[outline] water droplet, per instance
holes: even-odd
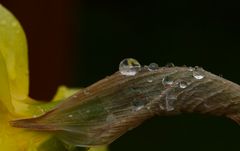
[[[204,78],[204,74],[203,73],[199,68],[200,67],[195,67],[195,69],[193,71],[193,76],[194,78],[199,80]]]
[[[108,116],[107,114],[106,121],[108,122],[112,122],[116,119],[114,115],[113,114],[109,114]]]
[[[129,127],[128,130],[129,131],[133,130],[135,127]]]
[[[151,71],[157,70],[159,67],[157,63],[150,63],[148,67],[148,70]]]
[[[45,109],[42,108],[40,109],[41,113],[45,113],[46,112]]]
[[[173,94],[167,94],[166,97],[165,101],[166,105],[166,109],[167,111],[171,111],[175,109],[174,108],[173,104],[177,99],[177,97]]]
[[[85,90],[84,88],[83,93],[86,95],[90,94],[90,93],[86,88]]]
[[[193,67],[189,67],[188,70],[190,71],[194,71],[194,68]]]
[[[71,118],[74,116],[70,114],[70,115],[67,116]]]
[[[168,63],[164,66],[166,67],[170,67],[168,68],[173,67],[176,66],[172,63]]]
[[[189,84],[185,81],[180,81],[179,83],[179,87],[183,89],[187,87],[188,85]]]
[[[161,110],[165,110],[164,106],[161,104],[159,104],[159,107]]]
[[[139,62],[135,59],[131,58],[127,58],[123,60],[122,60],[119,65],[119,70],[122,75],[130,76],[134,76],[135,75],[141,70],[141,66]]]
[[[132,104],[135,112],[136,111],[141,110],[143,107],[144,109],[145,104],[146,104],[144,100],[137,100],[137,99],[133,101]]]
[[[151,111],[151,106],[148,106],[147,109]]]
[[[193,71],[193,74],[194,78],[198,79],[199,80],[204,78],[204,75],[200,74],[199,72]]]
[[[162,80],[162,84],[165,85],[172,85],[173,83],[173,79],[171,77],[167,76],[165,76]]]
[[[152,78],[148,78],[147,81],[147,82],[152,83],[153,81],[153,79]]]

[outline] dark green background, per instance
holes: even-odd
[[[13,12],[20,21],[24,28],[27,35],[29,45],[30,81],[30,96],[42,100],[50,99],[60,84],[65,84],[69,86],[85,87],[117,71],[119,62],[123,59],[129,57],[137,58],[142,65],[155,62],[162,66],[171,61],[176,65],[201,66],[205,69],[234,82],[240,83],[239,60],[240,40],[240,5],[231,1],[211,0],[200,1],[174,0],[166,0],[132,1],[124,2],[120,0],[102,0],[94,1],[72,0],[26,0],[16,1],[2,0],[1,3]],[[158,117],[149,120],[139,127],[129,132],[110,145],[111,151],[158,151],[174,151],[178,150],[191,151],[235,151],[240,149],[240,127],[231,120],[221,117],[215,117],[196,115],[185,115],[174,117]]]

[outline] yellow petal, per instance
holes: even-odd
[[[58,101],[66,98],[70,96],[79,90],[79,88],[68,88],[65,86],[60,86],[57,91],[57,92],[52,100],[53,101]]]
[[[108,151],[108,150],[107,146],[100,146],[98,147],[93,147],[88,150],[90,151]]]
[[[48,111],[52,108],[62,100],[71,95],[77,90],[75,89],[69,89],[65,87],[60,87],[52,102],[45,103],[47,102],[38,102],[28,97],[28,84],[29,86],[28,68],[27,47],[25,35],[23,30],[19,23],[13,15],[6,9],[0,4],[0,151],[58,151],[59,147],[64,147],[62,143],[58,144],[51,144],[51,142],[54,138],[51,133],[43,132],[39,132],[28,130],[11,127],[9,124],[9,121],[17,118],[21,118],[27,116],[33,116],[41,114]],[[91,148],[92,151],[105,151],[107,147],[100,147],[98,148]],[[44,146],[44,144],[49,144],[50,141],[50,145]]]
[[[48,144],[53,141],[56,142],[54,137],[53,137],[51,133],[34,131],[11,127],[9,124],[9,121],[17,118],[21,118],[21,116],[19,117],[14,116],[5,111],[4,108],[0,108],[0,151],[6,151],[4,150],[15,151],[58,151],[60,145],[60,147],[64,146],[61,142],[57,144],[46,145],[44,144]],[[25,115],[32,116],[43,114],[43,112],[46,112],[52,108],[58,103],[62,101],[66,97],[70,96],[73,92],[73,91],[77,89],[69,89],[63,86],[58,89],[58,90],[55,96],[59,96],[56,98],[60,101],[42,102],[38,102],[34,100],[30,99],[25,100],[17,103],[17,107],[21,108],[19,111],[23,112]],[[1,58],[0,61],[1,63]],[[0,105],[1,107],[1,102]]]
[[[5,82],[4,85],[1,85],[2,89],[7,87],[9,88],[4,91],[10,91],[8,92],[11,96],[11,100],[21,100],[25,99],[28,95],[28,87],[29,83],[28,76],[28,66],[27,51],[27,47],[26,38],[22,28],[16,18],[6,9],[1,5],[0,6],[0,55],[2,61],[1,66],[0,74],[2,79],[2,75],[6,75],[7,73],[7,77],[4,77]],[[5,102],[3,104],[7,106],[8,109],[12,108],[8,105],[12,102],[6,103],[7,100],[9,99],[5,100],[6,96],[2,98],[2,96],[0,96],[1,100]],[[3,93],[3,91],[0,92]],[[4,68],[5,65],[5,70]]]
[[[11,97],[9,85],[8,80],[8,76],[6,68],[6,66],[5,62],[1,53],[1,50],[0,53],[0,102],[3,102],[0,104],[2,109],[5,107],[6,108],[8,109],[6,110],[13,111],[13,106],[11,101]]]
[[[22,129],[15,128],[10,126],[8,122],[10,120],[13,118],[12,115],[9,114],[4,111],[0,110],[0,151],[29,151],[27,150],[34,147],[35,148],[48,139],[51,135],[46,133],[42,133],[29,131]]]

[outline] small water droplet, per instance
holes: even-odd
[[[145,104],[146,104],[144,100],[137,100],[137,99],[133,101],[132,104],[135,112],[136,111],[141,110],[143,107],[144,109]]]
[[[106,121],[108,122],[112,122],[116,119],[114,115],[113,114],[109,114],[108,116],[107,114]]]
[[[41,113],[45,113],[45,110],[42,108],[40,109]]]
[[[166,97],[165,101],[166,105],[166,109],[167,111],[171,111],[175,109],[174,108],[173,104],[177,99],[177,97],[173,94],[167,94]]]
[[[129,131],[133,130],[135,127],[129,127],[128,130]]]
[[[165,110],[164,106],[160,104],[159,107],[161,110]]]
[[[85,90],[84,88],[83,93],[86,95],[90,94],[90,93],[86,88]]]
[[[204,78],[204,74],[203,73],[199,68],[200,67],[194,67],[196,68],[192,71],[194,72],[192,73],[194,78],[199,80]]]
[[[147,82],[152,83],[153,81],[153,79],[152,78],[148,78],[147,81]]]
[[[179,83],[179,87],[183,89],[187,87],[188,85],[189,84],[185,81],[180,81]]]
[[[151,71],[157,70],[159,67],[157,63],[150,63],[148,67],[148,70]]]
[[[194,71],[193,74],[194,78],[198,79],[199,80],[204,78],[204,75],[203,75],[198,72]]]
[[[171,67],[173,67],[176,66],[172,63],[168,63],[164,66],[169,68]]]
[[[122,60],[119,65],[119,70],[122,75],[130,76],[134,76],[135,75],[141,70],[141,66],[139,62],[135,59],[131,58],[127,58],[123,60]]]
[[[70,114],[70,115],[67,116],[71,118],[74,116]]]
[[[171,77],[167,76],[165,76],[162,80],[162,84],[165,85],[172,85],[173,83],[173,79]]]
[[[189,67],[188,70],[190,71],[194,71],[194,68],[193,67]]]

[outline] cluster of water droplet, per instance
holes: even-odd
[[[134,76],[135,75],[140,71],[141,71],[141,66],[139,62],[135,59],[131,58],[127,58],[123,60],[122,60],[119,65],[119,70],[122,75],[130,76]],[[168,75],[162,79],[162,83],[164,87],[173,87],[183,89],[187,88],[189,84],[186,80],[178,79],[175,80],[174,78]],[[175,93],[167,92],[166,95],[165,105],[167,111],[171,111],[175,109],[174,108],[172,105],[173,103],[177,98]],[[200,80],[204,78],[205,77],[203,71],[198,67],[189,67],[188,70],[192,72],[192,75],[195,79]],[[134,100],[132,105],[134,106],[134,110],[137,111],[141,109],[145,106],[144,101],[140,100]],[[144,67],[149,71],[155,71],[159,69],[159,67],[157,63],[151,63],[147,66]],[[168,63],[165,67],[169,68],[174,67],[174,64],[172,63]],[[153,77],[149,77],[146,81],[150,83],[154,81]]]
[[[131,58],[127,58],[125,59],[124,59],[120,62],[119,67],[119,72],[123,75],[128,76],[132,76],[136,75],[140,70],[141,72],[141,66],[139,62],[135,59]],[[154,71],[158,69],[159,69],[159,67],[157,63],[151,63],[147,66],[146,66],[149,71]],[[151,82],[154,80],[150,79],[147,81]]]
[[[164,93],[165,95],[165,109],[160,103],[160,108],[161,110],[172,111],[174,110],[174,105],[173,105],[174,103],[177,99],[177,89],[174,88],[186,89],[189,84],[184,80],[178,80],[180,79],[176,80],[172,78],[174,77],[169,76],[165,76],[162,80],[162,83],[163,85],[166,89]],[[173,88],[174,89],[169,89],[169,88]]]

